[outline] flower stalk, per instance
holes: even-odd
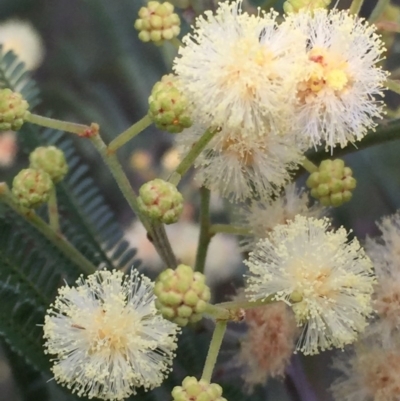
[[[129,141],[139,134],[152,124],[152,120],[150,119],[149,115],[146,114],[142,119],[138,121],[110,142],[108,146],[108,152],[110,153],[114,152],[124,145]]]
[[[180,163],[174,172],[173,172],[168,181],[173,184],[177,186],[183,176],[191,167],[196,159],[218,131],[219,130],[213,130],[209,129],[203,134],[201,138],[197,141],[189,152]]]
[[[227,321],[217,321],[216,325],[211,341],[206,360],[201,379],[206,381],[210,383],[211,381],[212,374],[221,346],[226,329],[227,325]]]
[[[378,0],[378,1],[368,20],[371,23],[375,23],[382,15],[386,8],[390,3],[390,0]]]
[[[60,224],[59,221],[59,217],[57,201],[56,187],[54,185],[50,193],[50,197],[48,203],[48,204],[49,225],[57,234],[61,234]]]

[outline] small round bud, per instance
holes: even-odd
[[[183,197],[174,185],[161,179],[155,179],[144,184],[139,190],[138,205],[143,214],[153,220],[161,222],[165,224],[172,224],[177,222],[183,210]]]
[[[5,131],[15,131],[19,130],[22,126],[24,122],[25,117],[29,112],[28,110],[29,106],[26,100],[22,96],[21,94],[14,92],[7,88],[5,89],[0,89],[0,132]]]
[[[318,171],[311,174],[307,180],[306,184],[311,190],[311,196],[318,199],[323,206],[332,206],[337,207],[349,201],[352,197],[352,192],[356,186],[356,181],[352,175],[352,170],[348,167],[346,167],[344,161],[340,159],[334,160],[325,160],[321,162],[318,168]]]
[[[189,112],[189,103],[185,95],[180,91],[178,78],[171,74],[162,77],[161,81],[157,82],[152,89],[151,95],[149,98],[149,116],[158,128],[173,133],[179,133],[193,124]]]
[[[286,0],[283,4],[283,8],[286,14],[293,13],[297,13],[302,9],[306,9],[306,10],[311,12],[316,9],[321,8],[326,8],[330,5],[331,1],[332,0]]]
[[[29,157],[30,163],[30,168],[42,170],[49,174],[54,183],[58,183],[64,178],[68,171],[68,165],[65,158],[64,153],[59,149],[54,146],[50,146],[46,147],[38,147],[31,153]]]
[[[48,201],[50,196],[50,193],[53,188],[53,183],[49,175],[45,171],[28,168],[20,171],[14,178],[12,186],[12,192],[21,206],[28,208],[35,208]]]
[[[167,269],[160,274],[156,281],[154,292],[157,297],[156,306],[165,318],[174,322],[182,326],[186,326],[189,322],[193,323],[200,320],[207,304],[210,299],[210,289],[205,283],[205,277],[202,273],[196,272],[189,266],[181,264],[175,270]]]
[[[139,32],[139,39],[145,42],[151,41],[158,45],[162,44],[166,40],[170,40],[179,35],[180,31],[180,17],[174,12],[174,6],[168,2],[160,3],[156,1],[149,1],[147,7],[142,7],[139,11],[139,18],[135,21],[134,26]]]
[[[177,386],[173,388],[172,392],[172,396],[174,401],[226,401],[226,399],[222,397],[222,387],[215,383],[209,383],[202,379],[198,381],[195,377],[186,377],[183,381],[181,386]]]

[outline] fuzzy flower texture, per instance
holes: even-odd
[[[147,390],[159,386],[170,369],[176,346],[176,336],[179,330],[176,325],[162,318],[156,311],[153,284],[150,280],[133,270],[128,277],[121,272],[101,270],[86,278],[80,278],[75,287],[66,286],[60,289],[57,299],[48,311],[44,326],[45,345],[48,353],[55,356],[52,370],[56,381],[66,386],[80,396],[95,397],[106,400],[121,400],[136,392],[136,387],[143,387]]]
[[[322,144],[329,148],[339,145],[343,147],[364,137],[368,130],[375,127],[375,119],[383,115],[383,103],[376,98],[381,96],[387,73],[376,65],[382,59],[383,45],[373,26],[346,11],[317,9],[312,12],[305,10],[290,15],[281,23],[277,22],[277,14],[273,12],[250,15],[241,10],[242,1],[221,2],[215,14],[209,11],[197,19],[192,33],[185,36],[173,67],[183,92],[191,103],[193,126],[185,130],[177,140],[183,157],[191,149],[206,129],[218,127],[218,131],[197,160],[197,180],[203,185],[234,201],[252,198],[255,193],[265,199],[276,193],[290,179],[290,172],[301,163],[303,154],[308,148]]]
[[[328,218],[316,219],[309,217],[298,216],[285,225],[277,225],[267,239],[260,240],[246,263],[250,272],[247,278],[247,294],[250,300],[257,301],[271,296],[276,300],[284,301],[292,307],[298,325],[303,327],[300,337],[297,344],[297,349],[305,354],[313,354],[332,347],[342,348],[357,339],[358,333],[365,330],[367,317],[372,313],[371,300],[374,281],[371,262],[362,249],[356,239],[348,242],[346,229],[342,228],[331,232]]]

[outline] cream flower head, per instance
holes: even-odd
[[[274,227],[280,224],[285,224],[289,221],[295,218],[296,215],[300,215],[319,218],[327,214],[328,209],[316,203],[310,207],[308,193],[301,189],[297,189],[295,184],[292,183],[287,185],[281,195],[277,198],[268,202],[263,201],[261,202],[253,201],[248,205],[234,212],[238,221],[238,225],[249,231],[249,235],[240,240],[240,246],[242,251],[247,252],[253,250],[259,240],[267,237]]]
[[[384,48],[381,39],[375,32],[375,28],[356,16],[351,15],[346,11],[317,9],[312,12],[301,11],[289,15],[283,25],[289,24],[294,29],[300,29],[308,38],[304,45],[307,53],[308,65],[303,70],[303,75],[298,82],[297,89],[298,106],[293,118],[294,128],[300,140],[314,147],[325,141],[326,147],[333,148],[337,143],[342,147],[364,137],[368,130],[377,126],[373,119],[383,117],[383,103],[375,98],[382,95],[383,85],[388,74],[376,65],[383,57]]]
[[[142,386],[146,389],[151,389],[160,385],[170,368],[176,347],[176,336],[179,331],[178,326],[166,320],[159,315],[155,307],[155,296],[153,292],[153,283],[147,278],[134,271],[128,276],[121,272],[101,270],[87,277],[78,279],[76,287],[62,286],[54,303],[50,308],[45,319],[44,333],[46,352],[55,356],[52,370],[56,381],[66,386],[80,396],[96,397],[106,400],[121,400],[136,392],[134,388]]]
[[[233,131],[225,128],[218,132],[195,161],[196,173],[195,178],[199,184],[203,185],[219,195],[232,201],[237,202],[257,196],[264,200],[275,194],[279,193],[280,189],[290,178],[290,170],[295,170],[303,157],[292,136],[283,136],[264,132],[263,136],[255,134],[249,135],[240,130]],[[194,126],[182,133],[177,140],[182,159],[189,152],[195,142],[197,142],[205,130],[204,127]]]
[[[13,51],[18,56],[20,60],[24,62],[28,70],[33,70],[39,67],[43,60],[44,54],[44,47],[42,39],[34,27],[28,21],[14,20],[8,20],[0,25],[0,44],[3,48],[3,52]]]
[[[183,37],[184,46],[179,49],[179,55],[174,62],[174,70],[178,76],[187,97],[193,104],[198,122],[208,127],[221,127],[234,130],[241,129],[243,133],[258,133],[262,135],[265,130],[282,131],[288,119],[295,96],[296,78],[299,72],[299,65],[307,59],[302,48],[306,37],[300,32],[296,32],[293,27],[288,28],[278,26],[276,21],[277,13],[273,12],[266,14],[250,15],[242,11],[242,0],[231,2],[220,2],[215,15],[209,11],[196,20],[194,32]]]
[[[349,359],[347,354],[337,358],[332,366],[342,374],[333,384],[330,389],[333,394],[333,398],[337,401],[399,401],[400,375],[400,351],[399,344],[394,344],[389,348],[382,348],[382,344],[378,341],[369,340],[369,341],[358,343],[353,354]]]
[[[249,269],[246,291],[249,299],[255,301],[272,296],[274,300],[282,300],[292,306],[298,325],[304,327],[296,348],[306,354],[313,354],[332,347],[342,347],[355,341],[359,332],[365,329],[367,318],[372,311],[370,303],[374,281],[371,263],[356,239],[348,242],[346,229],[340,228],[335,232],[330,230],[330,223],[328,218],[318,219],[297,216],[294,220],[285,225],[279,225],[275,227],[268,238],[259,241],[255,249],[245,263]]]

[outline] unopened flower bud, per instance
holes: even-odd
[[[161,179],[155,179],[142,185],[139,191],[138,204],[141,211],[150,219],[161,222],[165,224],[172,224],[177,222],[183,210],[183,197],[174,185]]]
[[[306,183],[311,190],[311,196],[318,199],[323,206],[332,206],[337,207],[349,201],[352,197],[352,192],[356,186],[356,181],[352,175],[352,170],[348,167],[346,167],[344,161],[340,159],[334,160],[325,160],[321,162],[317,172],[312,173],[309,177]]]
[[[172,396],[174,401],[226,401],[226,399],[222,397],[222,387],[215,383],[209,383],[204,380],[198,380],[194,377],[187,376],[183,381],[181,386],[177,386],[173,388],[172,392]]]
[[[161,44],[166,40],[170,40],[179,35],[180,31],[180,17],[174,12],[174,6],[168,2],[160,3],[156,1],[149,1],[147,7],[142,7],[139,11],[139,17],[135,22],[134,26],[139,32],[139,39],[144,42],[152,41],[156,44]]]
[[[162,77],[161,81],[157,82],[152,89],[151,95],[149,98],[149,114],[152,120],[158,128],[173,133],[179,133],[193,124],[189,112],[189,103],[187,97],[180,91],[178,78],[171,74]]]
[[[21,94],[14,92],[7,88],[3,89],[0,89],[0,132],[5,131],[15,131],[19,130],[22,126],[24,122],[25,117],[29,112],[28,110],[29,106],[26,100],[22,96]]]
[[[156,306],[166,319],[173,321],[181,326],[185,326],[189,323],[198,322],[201,318],[206,306],[210,299],[210,290],[205,281],[205,276],[199,272],[193,272],[193,269],[189,266],[181,264],[175,270],[167,269],[162,272],[157,279],[154,290],[157,297]]]
[[[286,0],[283,5],[283,10],[284,8],[285,13],[298,13],[301,9],[305,9],[310,12],[318,8],[326,8],[330,5],[331,1],[332,0]]]
[[[28,168],[20,171],[14,178],[12,186],[12,192],[21,206],[28,208],[35,208],[48,201],[50,196],[51,191],[53,188],[53,183],[49,175],[45,171]]]
[[[30,167],[34,169],[39,169],[44,171],[49,174],[54,183],[60,182],[64,178],[68,171],[68,165],[65,158],[64,153],[59,149],[54,146],[49,146],[47,147],[39,147],[34,150],[29,156],[30,162]]]

